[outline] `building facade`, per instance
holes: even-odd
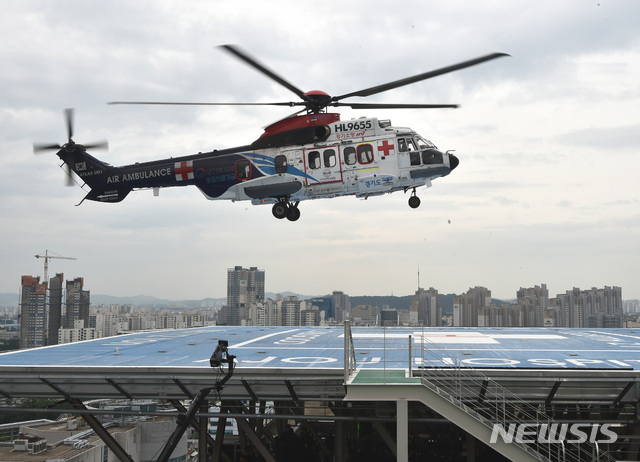
[[[243,320],[245,321],[249,319],[249,312],[252,305],[256,305],[265,301],[265,270],[260,270],[256,267],[244,268],[240,266],[228,269],[227,274],[227,309],[224,314],[226,319],[221,319],[221,324],[232,325],[241,325]]]
[[[61,272],[52,277],[49,281],[48,314],[48,330],[47,341],[48,345],[54,345],[58,343],[58,330],[62,327],[63,299],[63,286],[64,276]]]
[[[281,326],[301,326],[301,313],[306,307],[303,301],[302,301],[295,296],[288,296],[278,302],[280,308],[279,310],[281,314]]]
[[[470,288],[466,293],[454,298],[454,326],[478,327],[479,325],[484,326],[489,322],[486,315],[486,311],[481,308],[488,308],[491,304],[491,291],[484,287],[477,286],[474,288]]]
[[[542,284],[539,286],[537,285],[532,288],[520,288],[517,292],[517,302],[522,312],[523,326],[528,327],[545,327],[545,312],[548,308],[548,303],[549,299],[548,290],[546,284]],[[551,321],[547,321],[547,324],[551,324]],[[551,328],[551,325],[546,326]]]
[[[351,315],[351,305],[349,295],[348,295],[341,291],[334,291],[330,297],[334,299],[335,307],[335,318],[337,322],[342,323],[346,320],[349,320]]]
[[[83,289],[84,278],[79,277],[71,281],[66,281],[66,302],[65,304],[66,310],[64,326],[68,329],[74,329],[79,327],[77,321],[84,321],[82,327],[89,327],[90,305],[90,292]]]
[[[623,311],[622,288],[606,286],[600,289],[594,287],[589,290],[583,290],[576,288],[557,295],[555,300],[552,300],[552,305],[556,311],[560,327],[595,328],[607,328],[622,327],[623,321]]]
[[[441,326],[442,311],[440,306],[438,304],[438,291],[432,287],[428,290],[419,288],[413,296],[410,308],[410,316],[411,322],[419,326],[432,327],[437,327]]]
[[[19,302],[20,308],[20,349],[41,347],[46,345],[47,323],[47,283],[41,284],[39,277],[29,276],[22,276],[20,296]]]
[[[327,321],[336,321],[336,299],[332,296],[325,296],[323,297],[318,297],[307,300],[307,305],[312,305],[316,306],[320,311],[324,312],[324,319]]]

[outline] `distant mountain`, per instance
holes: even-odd
[[[222,298],[208,298],[196,300],[173,300],[163,299],[151,296],[140,295],[134,296],[116,296],[96,294],[91,293],[91,305],[128,305],[141,306],[153,308],[162,308],[166,307],[171,308],[216,308],[225,305],[227,301],[226,297]],[[301,299],[313,298],[313,296],[304,295],[291,292],[284,292],[280,293],[266,292],[264,296],[275,300],[278,294],[284,297],[291,296],[297,296]]]
[[[92,293],[90,297],[92,305],[128,305],[141,306],[153,308],[195,308],[218,307],[226,303],[226,298],[222,299],[207,298],[199,300],[173,300],[163,299],[151,296],[142,295],[132,296],[115,296]]]
[[[226,304],[226,298],[208,298],[197,300],[171,300],[142,295],[132,296],[116,296],[91,293],[91,305],[130,305],[154,308],[186,308],[190,309],[207,308],[218,308]],[[399,296],[350,296],[351,306],[366,305],[378,306],[380,309],[384,306],[401,311],[409,311],[413,295]],[[443,315],[453,315],[453,300],[456,294],[438,294],[438,302],[442,305]],[[284,297],[296,296],[303,300],[316,297],[317,296],[299,294],[294,292],[287,291],[282,293],[266,292],[265,297],[275,300],[279,294]],[[19,301],[19,294],[0,293],[0,305],[6,305],[17,306]],[[491,302],[500,307],[503,303],[514,303],[514,300],[505,301],[493,298]]]

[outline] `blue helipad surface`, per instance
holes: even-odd
[[[409,339],[411,335],[412,366],[441,367],[456,365],[478,368],[575,369],[640,370],[640,330],[631,329],[468,328],[367,328],[353,327],[352,333],[358,367],[370,369],[394,368],[407,369],[409,362]],[[237,356],[237,368],[285,368],[344,369],[344,329],[340,327],[239,327],[233,326],[154,331],[0,354],[0,369],[32,367],[89,368],[96,366],[117,368],[136,367],[160,368],[165,367],[209,368],[209,359],[219,339],[229,341],[229,353]]]

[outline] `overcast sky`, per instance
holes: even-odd
[[[339,289],[351,295],[411,295],[420,286],[459,294],[477,285],[489,288],[495,298],[515,298],[517,289],[546,283],[551,296],[575,288],[621,286],[624,299],[640,298],[640,2],[632,1],[348,1],[56,1],[3,1],[0,19],[0,219],[0,292],[18,292],[22,275],[43,275],[43,260],[33,257],[48,250],[78,261],[50,260],[49,275],[62,272],[68,280],[82,275],[91,293],[125,296],[142,294],[175,300],[226,296],[226,269],[240,264],[266,270],[266,291],[321,295]],[[363,200],[350,197],[302,202],[299,222],[273,219],[271,207],[207,200],[195,187],[163,189],[158,198],[149,190],[132,192],[121,204],[79,203],[86,193],[78,186],[67,188],[55,152],[34,156],[32,142],[65,143],[64,108],[76,108],[75,141],[84,143],[108,138],[110,150],[91,153],[113,166],[248,144],[260,136],[263,127],[292,113],[291,108],[106,106],[110,100],[260,102],[297,100],[295,95],[219,49],[218,45],[234,43],[302,90],[322,90],[336,96],[495,52],[509,53],[508,57],[370,97],[369,102],[459,103],[459,110],[341,110],[342,119],[365,116],[390,118],[395,126],[409,126],[444,150],[454,149],[461,165],[449,176],[417,191],[423,205],[413,211],[402,192]]]

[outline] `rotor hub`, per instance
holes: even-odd
[[[316,90],[305,92],[304,95],[306,98],[306,106],[309,111],[317,113],[328,106],[332,100],[332,97],[324,91]]]

